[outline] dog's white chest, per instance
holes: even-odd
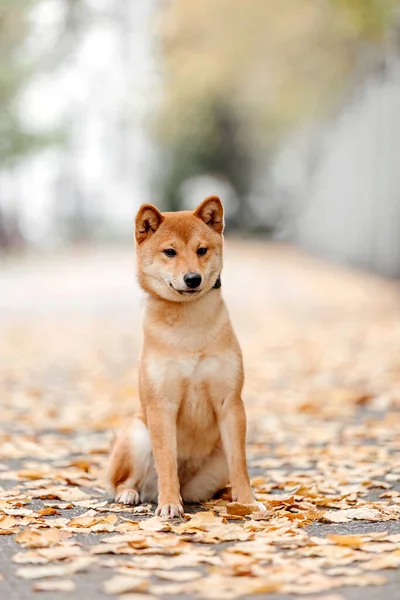
[[[205,358],[193,357],[191,358],[183,358],[176,362],[176,366],[180,373],[181,377],[192,380],[195,383],[201,383],[202,381],[214,376],[218,371],[220,367],[220,360],[216,357],[207,357]]]
[[[184,356],[171,358],[159,355],[146,360],[146,370],[150,380],[154,387],[164,396],[171,400],[176,397],[180,389],[183,385],[187,388],[195,388],[205,382],[210,384],[221,377],[221,372],[222,362],[220,358],[216,357],[201,357],[200,355]]]
[[[146,358],[145,365],[148,377],[157,393],[169,402],[178,406],[185,400],[190,400],[192,404],[200,394],[203,398],[206,394],[222,401],[230,392],[238,367],[238,357],[233,353],[223,353],[219,356],[186,355],[171,357],[158,355]]]

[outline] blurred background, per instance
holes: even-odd
[[[0,0],[0,252],[3,256],[26,250],[55,251],[73,244],[131,243],[134,214],[142,202],[152,202],[164,210],[193,207],[209,193],[219,193],[226,203],[228,231],[298,244],[321,256],[393,277],[400,275],[400,0],[175,0]]]

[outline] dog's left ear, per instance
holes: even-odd
[[[194,215],[201,219],[204,223],[218,233],[222,234],[224,230],[224,210],[222,202],[218,196],[209,196],[203,201],[195,211]]]

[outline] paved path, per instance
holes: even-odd
[[[335,511],[359,505],[397,507],[400,488],[399,439],[400,375],[400,294],[397,284],[321,263],[287,247],[228,241],[223,287],[244,350],[247,376],[245,395],[249,418],[249,456],[252,474],[259,497],[265,501],[293,496],[313,502],[312,488],[331,498]],[[113,429],[118,429],[137,404],[136,358],[140,343],[141,294],[135,283],[133,253],[123,249],[82,249],[69,254],[9,260],[0,264],[0,389],[3,411],[3,426],[0,436],[0,500],[25,497],[27,504],[20,504],[36,514],[49,500],[32,500],[32,490],[62,482],[104,500],[102,476]],[[312,518],[305,529],[309,539],[337,535],[400,535],[400,520],[353,520],[338,524]],[[23,550],[12,535],[0,535],[0,598],[32,598],[32,582],[19,577],[12,557]],[[374,572],[384,576],[388,583],[377,586],[339,588],[317,593],[317,597],[356,599],[398,599],[400,586],[399,568]],[[35,592],[35,598],[106,598],[101,583],[112,575],[111,568],[101,567],[71,576],[76,585],[74,593]],[[73,539],[85,548],[97,544],[108,533],[74,533]],[[72,519],[88,510],[74,503],[72,508],[59,508],[57,518]],[[276,518],[298,511],[293,500],[291,506],[274,507]],[[288,599],[296,595],[271,593],[260,597]],[[211,546],[217,555],[230,545]],[[293,550],[281,547],[283,558]]]

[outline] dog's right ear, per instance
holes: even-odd
[[[139,245],[147,239],[151,235],[156,232],[164,220],[164,218],[157,208],[150,204],[145,204],[140,208],[136,218],[135,229],[135,236],[136,240]]]

